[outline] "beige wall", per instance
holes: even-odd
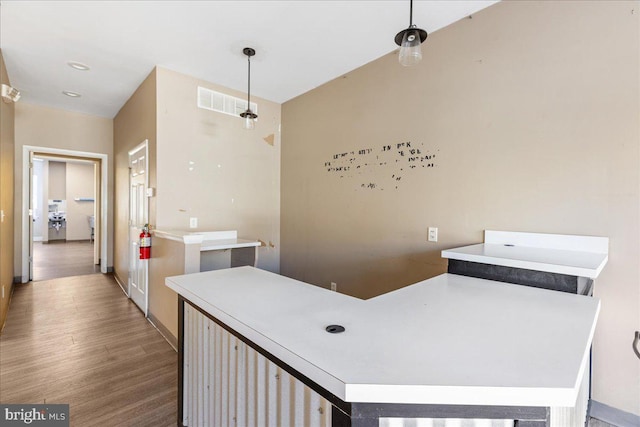
[[[109,195],[107,203],[107,218],[109,230],[113,230],[113,155],[113,120],[111,119],[24,103],[22,101],[16,104],[15,123],[15,219],[15,269],[16,275],[21,274],[22,268],[22,241],[20,237],[22,232],[22,222],[26,217],[22,212],[22,201],[23,145],[68,150],[106,155],[108,162],[108,181]],[[107,236],[108,268],[113,266],[113,232]]]
[[[280,105],[257,98],[252,100],[259,104],[259,120],[253,132],[242,130],[240,118],[197,108],[197,87],[202,86],[234,96],[245,97],[242,93],[158,67],[155,72],[157,97],[157,151],[151,150],[150,158],[155,166],[150,168],[151,186],[156,188],[156,196],[152,200],[156,205],[151,209],[150,222],[157,229],[189,229],[189,217],[197,217],[199,227],[195,230],[238,230],[240,237],[260,239],[267,245],[259,250],[259,267],[278,272],[279,264],[279,229]],[[160,249],[154,248],[149,277],[149,313],[154,323],[175,336],[177,329],[177,295],[164,286],[164,278],[169,274],[179,274]],[[146,93],[144,104],[149,112],[155,101],[152,94],[152,81],[148,78],[138,91]],[[116,118],[116,130],[121,121],[128,120],[137,115],[123,109]],[[117,260],[125,262],[128,249],[117,243]],[[127,210],[118,208],[118,221],[123,224]],[[124,165],[125,158],[118,154],[117,159],[119,165]],[[147,116],[143,123],[151,123],[151,118]],[[117,166],[117,180],[120,176],[120,166]],[[118,192],[124,191],[124,186],[118,185]]]
[[[94,214],[94,202],[90,201],[77,201],[76,198],[94,198],[94,163],[79,163],[69,162],[66,166],[66,193],[67,197],[66,230],[66,240],[89,240],[91,236],[88,217]]]
[[[640,30],[638,2],[503,2],[428,36],[420,66],[402,68],[393,53],[283,104],[281,273],[328,288],[330,281],[337,282],[339,291],[366,298],[446,271],[446,262],[440,259],[439,250],[482,241],[484,229],[606,236],[610,237],[610,260],[596,284],[596,295],[603,304],[594,344],[593,399],[626,411],[640,415],[640,366],[631,348],[634,330],[640,329],[640,128],[639,83]],[[427,227],[439,227],[439,242],[427,242]],[[410,141],[412,148],[397,146]]]
[[[114,271],[121,284],[126,285],[128,281],[129,259],[128,226],[129,212],[129,167],[128,152],[148,139],[149,166],[149,187],[156,187],[156,134],[157,130],[156,121],[156,70],[154,69],[129,99],[114,118],[115,192],[116,196],[115,209],[115,236]],[[149,224],[155,224],[156,212],[155,197],[149,199]]]
[[[201,86],[233,96],[244,98],[246,94],[168,70],[158,68],[158,197],[157,228],[189,229],[189,217],[198,217],[198,230],[237,230],[240,237],[263,240],[267,246],[260,248],[258,266],[276,273],[279,269],[280,161],[280,138],[279,133],[281,105],[259,98],[252,98],[252,102],[257,102],[259,118],[253,131],[243,130],[240,118],[212,111],[197,108],[197,87]]]
[[[65,162],[51,161],[49,163],[48,190],[48,198],[54,200],[66,200],[67,188],[67,166]]]
[[[14,135],[14,103],[10,104],[0,101],[0,211],[0,291],[0,331],[3,327],[8,310],[10,296],[13,289],[14,267],[13,263],[14,253],[14,231],[13,227],[14,195],[14,148],[15,144]],[[0,83],[10,85],[1,50],[0,51]]]
[[[189,217],[197,217],[199,226],[196,230],[219,230],[236,229],[241,237],[260,239],[267,245],[259,250],[259,266],[274,271],[279,269],[279,229],[280,105],[257,98],[251,100],[258,102],[260,117],[255,130],[251,132],[243,130],[239,118],[197,108],[197,87],[202,86],[234,96],[245,97],[241,93],[162,68],[156,68],[137,90],[114,119],[114,136],[116,164],[116,234],[115,271],[121,283],[126,284],[128,277],[128,151],[146,139],[149,140],[150,186],[156,189],[156,196],[150,199],[150,224],[156,229],[189,229]],[[164,286],[164,278],[169,274],[179,274],[183,271],[169,262],[173,252],[164,251],[160,240],[155,238],[149,277],[149,315],[160,328],[175,337],[177,329],[177,295]]]
[[[149,266],[150,271],[149,280],[149,317],[156,326],[162,331],[164,336],[175,346],[177,345],[178,329],[178,302],[177,293],[165,286],[165,278],[167,277],[185,274],[185,245],[180,242],[159,238],[153,238],[152,255]]]

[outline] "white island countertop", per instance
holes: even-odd
[[[443,258],[509,267],[563,274],[581,277],[596,278],[600,273],[608,261],[608,238],[602,237],[561,235],[496,231],[486,230],[484,243],[461,247],[442,251]]]
[[[583,372],[588,368],[588,355],[600,306],[599,300],[594,298],[449,274],[444,274],[369,300],[361,300],[251,267],[242,267],[166,278],[166,285],[183,297],[317,383],[344,401],[354,402],[530,406],[574,406]],[[343,333],[329,334],[324,327],[337,323],[347,328]]]

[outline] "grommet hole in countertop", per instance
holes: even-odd
[[[325,330],[328,332],[333,334],[338,333],[344,332],[345,330],[345,328],[343,326],[339,325],[330,325],[325,328]]]

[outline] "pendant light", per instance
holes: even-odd
[[[425,30],[418,28],[413,24],[412,20],[413,0],[410,0],[410,24],[408,28],[401,31],[395,36],[395,43],[400,46],[399,61],[403,66],[411,66],[420,62],[422,58],[421,45],[427,38],[427,33]]]
[[[251,110],[250,99],[250,58],[255,55],[256,51],[252,48],[246,47],[243,50],[243,54],[247,55],[248,63],[248,85],[247,106],[247,110],[239,115],[244,119],[243,124],[243,128],[247,130],[252,130],[255,126],[255,120],[258,116]]]

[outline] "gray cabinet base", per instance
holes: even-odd
[[[351,403],[351,410],[348,414],[335,407],[332,408],[332,427],[378,427],[380,418],[448,418],[471,419],[515,419],[515,427],[550,427],[550,408],[546,407],[493,406],[467,405],[439,405],[417,404],[387,404],[365,403]]]

